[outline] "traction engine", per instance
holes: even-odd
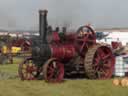
[[[39,30],[40,36],[33,38],[32,43],[32,56],[28,58],[27,58],[20,64],[19,65],[19,75],[22,80],[35,80],[44,79],[49,82],[60,82],[62,81],[64,77],[69,76],[69,77],[76,73],[78,76],[82,74],[88,78],[91,79],[106,79],[111,78],[114,68],[115,58],[110,47],[106,45],[103,45],[96,43],[96,37],[95,32],[92,27],[88,25],[84,26],[82,26],[75,32],[66,32],[66,28],[65,27],[60,31],[58,26],[54,31],[51,26],[48,26],[47,19],[47,10],[40,10],[39,13],[39,26],[40,24]]]

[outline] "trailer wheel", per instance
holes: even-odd
[[[34,63],[33,65],[33,59],[32,58],[28,58],[26,59],[25,59],[23,63],[19,64],[19,70],[18,70],[20,78],[22,79],[20,80],[37,80],[38,78],[38,69],[35,65]]]

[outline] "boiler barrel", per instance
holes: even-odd
[[[61,60],[68,60],[72,59],[75,55],[75,50],[74,46],[70,45],[64,45],[60,46],[51,46],[51,53],[52,57],[57,58]]]

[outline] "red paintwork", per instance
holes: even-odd
[[[65,61],[72,59],[75,55],[75,47],[71,44],[64,44],[66,45],[61,44],[57,46],[51,46],[52,53],[52,57],[57,58],[61,60],[67,60]]]
[[[64,61],[68,61],[72,59],[76,54],[78,54],[84,57],[90,45],[91,46],[96,44],[96,37],[95,32],[91,29],[92,31],[89,32],[81,36],[81,34],[80,36],[78,32],[77,34],[75,33],[65,34],[64,38],[65,38],[64,44],[61,40],[61,38],[60,38],[58,33],[57,32],[53,33],[53,39],[54,43],[51,44],[51,48],[52,54],[51,58],[57,58],[58,60],[63,62]],[[103,79],[110,78],[112,76],[114,68],[115,57],[114,57],[110,48],[105,46],[101,46],[103,47],[98,48],[96,53],[93,59],[93,63],[94,62],[92,66],[93,66],[94,70],[97,72],[102,72],[98,76],[99,79]],[[85,27],[89,28],[91,27],[87,26]]]
[[[96,39],[95,32],[90,28],[92,27],[86,26],[84,27],[87,27],[89,29],[90,29],[93,31],[86,33],[88,34],[84,34],[81,38],[79,35],[80,34],[75,32],[73,33],[69,33],[64,35],[64,40],[66,41],[61,41],[61,37],[60,39],[59,34],[58,32],[53,32],[52,36],[53,38],[51,46],[52,56],[50,57],[55,58],[56,58],[62,61],[62,60],[67,61],[73,58],[76,54],[77,53],[79,52],[80,55],[83,55],[83,52],[85,56],[85,52],[84,49],[88,50],[84,47],[87,46],[87,47],[91,45],[96,44]]]
[[[60,40],[60,38],[58,32],[53,32],[53,41],[55,42],[59,42]]]
[[[75,32],[73,33],[68,34],[64,33],[61,39],[61,35],[57,32],[53,32],[52,36],[47,37],[50,38],[52,37],[53,38],[48,40],[51,51],[51,57],[45,62],[49,62],[45,64],[42,66],[45,66],[43,70],[45,69],[44,74],[45,72],[44,78],[45,76],[45,80],[52,82],[58,82],[63,80],[64,76],[64,68],[67,68],[63,65],[66,63],[71,61],[69,60],[74,60],[73,56],[74,57],[75,57],[79,56],[82,63],[83,64],[86,53],[89,50],[87,49],[93,47],[93,45],[96,45],[96,38],[94,30],[90,27],[88,26],[83,26],[88,28],[92,31],[85,31],[85,33],[81,33],[81,31],[76,33]],[[92,60],[92,66],[94,70],[94,71],[99,72],[103,73],[99,75],[98,74],[98,79],[103,79],[110,78],[112,75],[114,69],[114,65],[115,59],[112,53],[111,49],[105,46],[98,48],[95,53],[93,58],[89,58]],[[27,70],[26,68],[27,73],[31,73],[33,72],[35,68],[28,66]],[[24,79],[28,79],[27,77],[24,77]],[[56,62],[56,66],[55,68],[55,63],[52,62]],[[33,79],[30,76],[29,79]],[[20,40],[20,44],[22,44],[21,42]],[[53,59],[51,58],[55,58],[55,60]],[[21,77],[22,79],[22,75],[21,73]],[[47,61],[51,60],[50,62]],[[34,79],[38,79],[36,78],[34,78]],[[46,65],[47,64],[49,65]],[[72,72],[72,69],[71,70]],[[38,70],[37,71],[38,73]]]

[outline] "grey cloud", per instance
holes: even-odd
[[[38,10],[41,9],[48,9],[49,13],[48,14],[48,20],[50,25],[56,26],[60,25],[61,26],[67,26],[72,28],[76,28],[80,25],[81,25],[85,24],[89,22],[93,24],[96,28],[113,28],[117,27],[121,28],[128,27],[128,15],[127,11],[128,9],[127,5],[128,1],[126,0],[0,0],[0,27],[1,29],[16,30],[38,30]]]

